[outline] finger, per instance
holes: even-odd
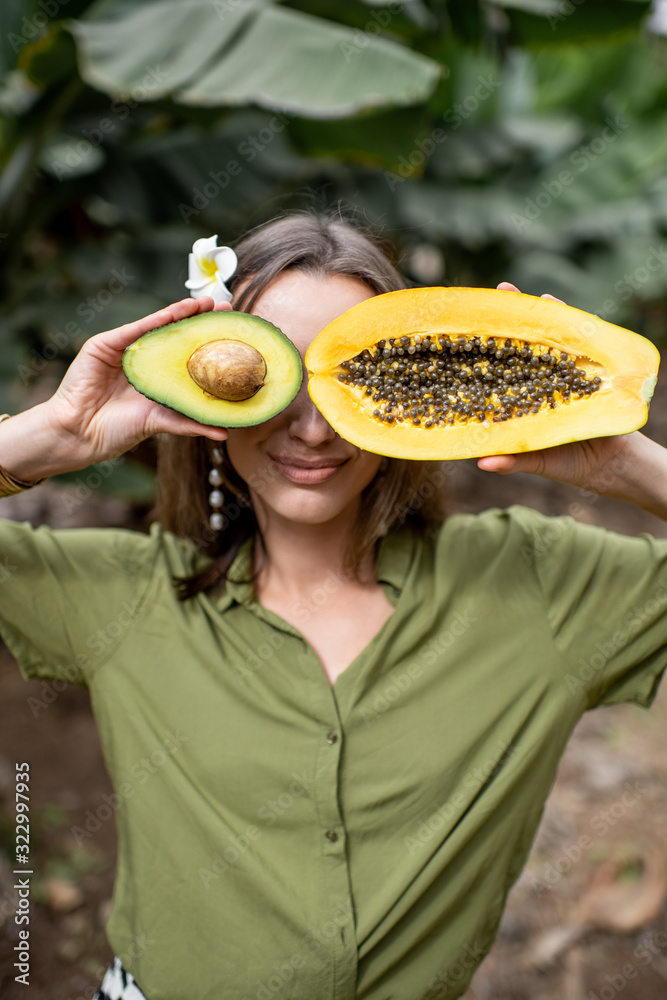
[[[197,299],[186,298],[139,320],[98,335],[90,340],[103,339],[104,346],[116,351],[122,351],[139,337],[145,333],[164,325],[184,319],[202,312],[210,311],[214,305],[213,299],[209,296],[203,296]]]
[[[150,434],[165,433],[188,437],[203,436],[216,441],[223,441],[227,439],[229,431],[225,428],[203,424],[161,406],[159,413],[151,423]]]
[[[477,466],[484,471],[496,472],[501,475],[516,473],[528,473],[540,475],[545,475],[545,458],[542,450],[517,454],[489,456],[478,459]]]
[[[520,293],[520,290],[513,284],[509,282],[503,281],[497,285],[497,290],[505,290]]]
[[[499,455],[497,456],[488,456],[478,459],[477,466],[483,471],[493,472],[503,475],[515,471],[516,461],[516,456],[512,455]]]
[[[233,311],[233,307],[231,302],[219,302],[214,305],[214,311],[221,311],[226,310]]]
[[[566,304],[564,301],[548,293],[544,293],[541,297],[545,299],[557,302],[562,304]]]

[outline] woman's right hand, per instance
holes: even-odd
[[[55,394],[47,401],[0,424],[0,465],[16,477],[30,481],[59,472],[72,471],[123,453],[150,436],[163,432],[186,436],[205,436],[220,442],[227,437],[226,429],[204,425],[144,397],[129,384],[122,369],[121,362],[124,349],[149,330],[213,309],[232,309],[229,303],[214,305],[212,297],[187,298],[135,322],[91,337],[76,356]]]

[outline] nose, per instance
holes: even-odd
[[[289,421],[289,434],[292,439],[301,441],[309,447],[316,447],[330,442],[336,437],[336,433],[313,403],[308,392],[306,378],[303,383],[298,394],[290,405],[286,409],[285,413]]]

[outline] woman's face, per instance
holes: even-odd
[[[381,458],[341,439],[316,408],[310,398],[305,377],[299,393],[286,409],[265,423],[247,428],[230,429],[226,451],[233,466],[249,487],[255,509],[290,521],[313,524],[325,523],[346,511],[355,517],[360,494],[377,473]],[[294,343],[303,358],[310,343],[323,328],[343,312],[374,294],[370,288],[359,280],[344,276],[317,277],[296,270],[284,272],[270,284],[255,303],[252,313],[273,323]]]

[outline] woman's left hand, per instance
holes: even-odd
[[[624,475],[632,458],[633,445],[627,438],[642,437],[638,431],[634,434],[584,440],[539,450],[515,454],[491,456],[480,458],[477,464],[480,469],[503,475],[513,473],[529,473],[583,488],[589,491],[615,495],[623,492]]]
[[[529,452],[480,458],[477,463],[480,469],[504,475],[517,472],[537,474],[546,478],[577,486],[588,491],[629,500],[663,517],[667,517],[667,451],[637,431],[626,435],[595,438]],[[515,285],[503,281],[497,289],[519,292]],[[546,293],[543,298],[563,302]]]

